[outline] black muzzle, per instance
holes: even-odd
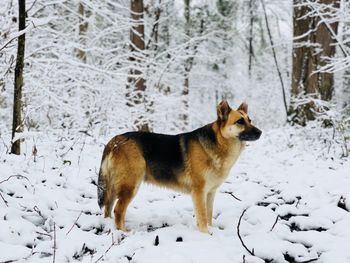
[[[239,134],[239,139],[242,141],[254,141],[259,139],[262,133],[262,131],[257,128],[253,126],[247,130],[244,131]]]

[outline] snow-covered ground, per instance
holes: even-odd
[[[73,261],[90,262],[211,262],[249,263],[254,262],[303,262],[350,263],[350,163],[346,161],[318,158],[314,148],[296,136],[291,136],[288,129],[266,132],[261,140],[250,144],[233,169],[230,177],[221,187],[215,201],[213,225],[210,229],[211,235],[197,232],[190,196],[151,186],[143,185],[127,211],[126,224],[131,231],[126,233],[115,230],[113,220],[102,218],[96,199],[96,181],[103,145],[108,140],[99,138],[97,142],[84,134],[74,139],[59,139],[41,134],[35,139],[38,152],[35,163],[32,153],[32,140],[27,138],[26,155],[16,156],[5,154],[6,148],[0,148],[0,262],[69,262]],[[244,243],[255,256],[250,255],[239,240],[237,228],[241,216],[239,232]]]

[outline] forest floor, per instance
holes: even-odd
[[[214,206],[214,221],[209,234],[203,234],[197,231],[190,196],[159,188],[143,185],[127,211],[126,226],[132,231],[125,233],[115,230],[113,219],[103,219],[96,198],[96,180],[105,138],[99,138],[97,142],[83,133],[73,139],[58,139],[42,134],[33,139],[28,139],[24,149],[27,154],[21,156],[7,155],[4,146],[0,147],[0,262],[151,262],[183,263],[188,262],[228,262],[232,263],[273,262],[305,262],[350,263],[350,163],[344,160],[318,157],[315,149],[287,129],[268,131],[259,141],[250,143],[233,169],[229,178],[219,189]],[[32,154],[31,141],[35,141],[37,149],[36,162]],[[252,255],[242,246],[241,239],[250,251]]]

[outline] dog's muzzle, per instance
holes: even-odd
[[[239,139],[242,141],[254,141],[259,139],[262,133],[262,131],[257,128],[253,126],[254,127],[249,128],[249,129],[244,131],[239,134]]]

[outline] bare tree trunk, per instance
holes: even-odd
[[[347,67],[344,71],[343,77],[342,92],[342,105],[345,109],[345,107],[350,107],[350,67]],[[350,21],[344,23],[344,28],[343,32],[346,34],[343,34],[343,43],[346,40],[350,39]],[[350,2],[347,2],[347,6],[343,7],[345,8],[345,12],[350,12]],[[350,42],[346,42],[345,45],[348,49],[349,51],[350,49]],[[350,116],[350,111],[349,114]]]
[[[82,3],[83,2],[79,2],[78,12],[80,16],[79,21],[79,42],[82,47],[85,48],[86,44],[86,33],[88,28],[88,24],[85,20],[86,14],[84,6]],[[85,64],[86,62],[87,57],[86,55],[86,51],[82,49],[78,49],[78,58],[82,60]]]
[[[143,76],[143,73],[140,69],[143,59],[145,47],[144,20],[144,5],[143,0],[131,0],[131,14],[132,24],[130,32],[130,42],[131,40],[130,49],[132,54],[129,58],[131,64],[131,68],[129,72],[128,82],[127,87],[127,99],[129,100],[127,104],[129,107],[133,107],[137,105],[141,104],[145,105],[147,102],[145,94],[146,86],[146,82]],[[148,122],[146,120],[144,112],[142,112],[135,121],[135,124],[138,130],[143,131],[149,131],[150,129]],[[144,107],[145,112],[147,107]]]
[[[22,119],[21,115],[22,107],[22,97],[23,75],[24,62],[25,44],[25,34],[23,34],[18,37],[17,57],[16,61],[14,83],[14,97],[13,112],[12,135],[12,140],[14,139],[16,133],[23,131],[22,124]],[[19,8],[19,31],[23,30],[25,29],[26,11],[26,6],[25,0],[18,0]],[[20,153],[20,140],[15,140],[17,141],[12,141],[11,152],[11,153],[19,155]]]
[[[252,59],[254,55],[253,50],[253,30],[254,20],[253,5],[253,1],[255,0],[249,0],[249,8],[250,20],[249,37],[249,55],[248,70],[249,78],[251,78],[252,64]]]
[[[182,108],[183,106],[182,112],[183,112],[180,117],[183,122],[183,126],[185,130],[188,128],[189,122],[189,88],[190,82],[189,77],[192,66],[193,61],[193,57],[189,57],[185,62],[184,69],[184,86],[182,92],[182,99],[181,97],[182,103]],[[190,15],[190,0],[184,0],[184,4],[185,4],[184,8],[185,28],[185,34],[188,40],[190,37],[191,22]],[[189,51],[189,46],[187,46],[185,50]]]
[[[317,99],[328,101],[332,99],[334,88],[334,77],[333,73],[329,73],[317,72],[318,69],[328,63],[326,59],[334,56],[335,52],[335,42],[329,29],[323,20],[327,16],[320,14],[312,17],[308,15],[313,9],[312,4],[324,5],[323,12],[330,11],[330,7],[339,7],[339,0],[319,0],[317,3],[313,2],[306,6],[303,0],[294,0],[294,4],[293,25],[294,29],[293,58],[292,77],[291,94],[292,94],[289,112],[291,122],[306,126],[307,121],[315,119],[315,113],[319,110],[314,100]],[[329,25],[333,32],[337,33],[338,21]],[[303,99],[303,103],[300,103],[299,99]]]

